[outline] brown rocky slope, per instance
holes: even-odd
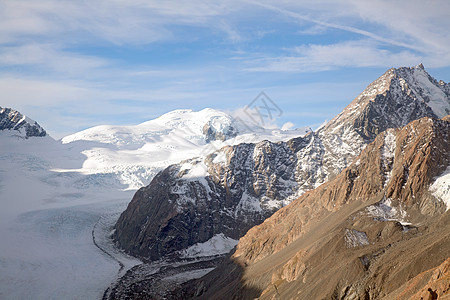
[[[444,202],[430,194],[429,189],[435,178],[445,171],[450,162],[450,124],[448,117],[441,120],[425,118],[411,122],[401,129],[390,129],[378,135],[374,142],[368,145],[357,159],[335,179],[305,194],[248,232],[240,241],[234,254],[218,268],[204,277],[185,286],[184,290],[178,291],[174,298],[233,299],[386,299],[414,297],[437,291],[444,296],[450,286],[447,269],[439,271],[441,275],[419,275],[432,273],[450,257],[450,215]]]

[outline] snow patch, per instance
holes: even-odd
[[[396,138],[394,134],[393,135],[394,130],[392,128],[391,130],[387,130],[384,141],[384,145],[382,154],[384,159],[393,158],[395,155],[395,146],[396,148],[395,138]]]
[[[370,244],[367,236],[365,232],[363,232],[353,229],[346,229],[344,238],[347,246],[349,248],[368,245]]]
[[[400,223],[404,226],[412,224],[404,221],[407,216],[406,210],[405,212],[400,205],[398,208],[392,205],[392,200],[388,198],[366,208],[367,213],[372,216],[382,221],[396,221]]]
[[[431,82],[428,75],[424,69],[418,68],[414,68],[414,77],[420,85],[427,93],[429,96],[430,101],[427,104],[439,118],[442,118],[449,114],[450,110],[450,101],[449,97],[445,94],[443,90]]]
[[[226,164],[227,162],[227,157],[225,153],[223,152],[218,152],[214,158],[213,161],[214,164]]]
[[[183,258],[192,258],[199,257],[212,256],[224,254],[228,253],[230,251],[237,245],[238,241],[225,236],[223,233],[220,233],[215,235],[207,241],[203,243],[199,243],[195,244],[188,248],[180,251],[180,256]]]
[[[432,185],[430,186],[430,190],[433,195],[434,196],[444,202],[447,208],[447,212],[450,208],[450,166],[448,166],[446,170],[443,174],[436,178],[436,179]]]
[[[245,190],[236,208],[235,213],[236,218],[240,212],[242,211],[251,212],[260,212],[262,211],[261,204],[258,198],[252,196],[247,193]]]
[[[389,129],[391,130],[387,130],[384,139],[384,144],[381,150],[382,166],[385,176],[386,179],[384,185],[386,185],[389,181],[391,177],[392,173],[392,167],[395,156],[396,142],[396,137],[393,129]]]
[[[183,170],[188,170],[188,172],[182,176],[183,178],[188,179],[197,179],[201,177],[205,177],[209,175],[208,170],[207,172],[207,167],[202,160],[199,161],[194,165],[190,164],[187,164],[192,166],[188,167],[187,167],[185,163],[182,167]]]
[[[65,148],[83,154],[83,164],[76,169],[59,169],[54,171],[61,172],[77,172],[81,174],[107,174],[112,177],[116,177],[117,181],[111,180],[119,184],[119,189],[136,190],[149,183],[156,173],[170,165],[197,156],[205,157],[212,152],[225,146],[251,142],[255,143],[263,140],[278,141],[284,141],[306,134],[308,129],[298,129],[283,131],[276,128],[269,129],[261,128],[239,128],[236,137],[228,136],[225,141],[208,141],[204,131],[205,124],[209,124],[216,133],[220,132],[226,135],[229,130],[238,121],[222,111],[207,108],[197,112],[190,110],[176,110],[168,113],[156,119],[132,126],[112,126],[104,125],[91,128],[63,138],[61,142]],[[194,178],[202,173],[201,168],[188,173],[187,177]],[[190,165],[185,165],[184,170],[190,169]],[[224,157],[217,157],[218,161]],[[105,185],[108,189],[111,185]]]

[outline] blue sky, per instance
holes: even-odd
[[[248,104],[263,90],[283,111],[279,124],[290,121],[297,126],[316,126],[339,112],[371,82],[391,67],[413,66],[422,62],[431,75],[446,82],[450,81],[450,1],[313,1],[190,1],[99,0],[85,1],[44,0],[0,0],[0,106],[15,108],[36,120],[56,138],[93,126],[103,124],[137,124],[178,108],[202,109],[208,107],[232,111]]]

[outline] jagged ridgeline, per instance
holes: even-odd
[[[344,170],[378,134],[389,128],[399,128],[414,120],[424,117],[441,118],[450,113],[450,84],[434,80],[420,64],[418,67],[391,69],[372,83],[337,116],[317,131],[285,142],[274,143],[266,141],[255,144],[242,144],[223,148],[205,157],[191,159],[169,167],[157,175],[149,185],[137,191],[131,202],[116,224],[114,238],[123,249],[132,254],[155,261],[165,255],[188,247],[196,243],[204,242],[219,234],[235,239],[242,237],[250,228],[261,223],[279,209],[305,193],[334,178]]]
[[[24,138],[35,137],[42,137],[47,135],[46,131],[35,121],[30,119],[19,112],[10,108],[4,108],[0,107],[0,131],[4,131],[8,130],[14,135],[19,136]]]

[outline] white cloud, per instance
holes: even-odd
[[[256,4],[279,13],[286,15],[294,19],[305,21],[324,27],[332,28],[341,30],[346,31],[357,34],[382,42],[393,45],[418,50],[420,49],[417,46],[410,44],[402,42],[400,40],[388,38],[367,30],[361,29],[355,26],[350,26],[345,24],[341,24],[328,21],[321,20],[321,15],[312,17],[298,12],[286,9],[281,8],[277,6],[269,4],[265,4],[254,2]],[[328,12],[328,9],[333,7],[339,11],[339,7],[341,9],[346,5],[338,5],[335,3],[329,7],[324,10]],[[304,5],[303,1],[299,3]]]
[[[97,39],[118,44],[130,43],[141,44],[176,38],[169,26],[174,25],[188,25],[221,30],[233,40],[241,36],[235,24],[257,14],[264,9],[287,16],[292,19],[306,23],[348,31],[383,42],[414,49],[441,51],[448,49],[450,33],[447,29],[450,25],[450,2],[444,0],[429,2],[415,0],[393,1],[382,0],[372,1],[341,0],[311,1],[286,0],[282,1],[206,1],[196,0],[183,2],[172,0],[161,1],[127,0],[66,1],[62,0],[22,1],[4,0],[0,3],[0,42],[14,42],[30,36],[53,40],[65,40],[68,44],[75,35],[79,40]],[[382,25],[382,29],[373,27],[369,30],[362,28],[372,24]]]
[[[86,97],[88,91],[88,87],[81,87],[74,83],[49,81],[30,79],[7,77],[2,77],[0,80],[0,89],[2,92],[2,106],[7,106],[19,109],[26,105],[33,104],[45,106],[59,104],[72,101],[77,101]]]
[[[276,12],[304,22],[310,22],[318,25],[351,32],[383,42],[407,48],[423,51],[443,51],[447,49],[450,43],[450,33],[447,29],[450,25],[450,2],[445,0],[436,0],[431,2],[416,0],[402,0],[398,1],[382,0],[367,1],[351,0],[337,0],[307,1],[285,0],[276,2],[270,1],[251,1],[255,5],[259,5]]]
[[[229,1],[225,2],[196,0],[182,3],[178,1],[162,1],[126,0],[68,1],[44,0],[39,2],[31,1],[4,0],[0,4],[0,43],[8,43],[9,47],[2,51],[14,50],[25,51],[24,62],[40,57],[49,62],[45,57],[50,55],[60,59],[60,63],[66,60],[72,60],[79,66],[100,63],[100,59],[74,54],[64,50],[75,44],[92,44],[110,43],[119,45],[130,44],[143,45],[158,41],[187,39],[187,35],[178,35],[173,25],[192,26],[216,30],[223,33],[228,41],[235,43],[245,42],[249,33],[239,26],[240,22],[245,22],[246,18],[257,15],[265,10],[285,17],[289,22],[300,22],[298,33],[303,34],[322,34],[327,27],[353,33],[378,43],[374,48],[378,50],[378,54],[369,53],[371,58],[378,57],[386,62],[385,56],[392,55],[393,59],[404,58],[410,50],[413,57],[438,56],[447,55],[450,44],[450,33],[447,29],[450,25],[450,1],[435,1],[431,4],[421,1],[329,1],[250,1]],[[389,45],[401,47],[405,51],[385,52],[382,45]],[[15,60],[12,53],[1,53],[8,56],[8,60],[17,61],[21,53],[17,52]],[[259,34],[257,29],[252,37],[263,38]],[[288,63],[293,59],[286,56],[282,61]],[[39,45],[29,41],[34,39],[39,39]],[[58,44],[52,50],[48,46]],[[366,62],[355,65],[367,66]],[[386,65],[380,61],[377,65]],[[364,53],[370,50],[366,47]],[[448,65],[445,60],[442,65]],[[296,58],[294,64],[299,63]],[[438,60],[432,64],[439,64]]]

